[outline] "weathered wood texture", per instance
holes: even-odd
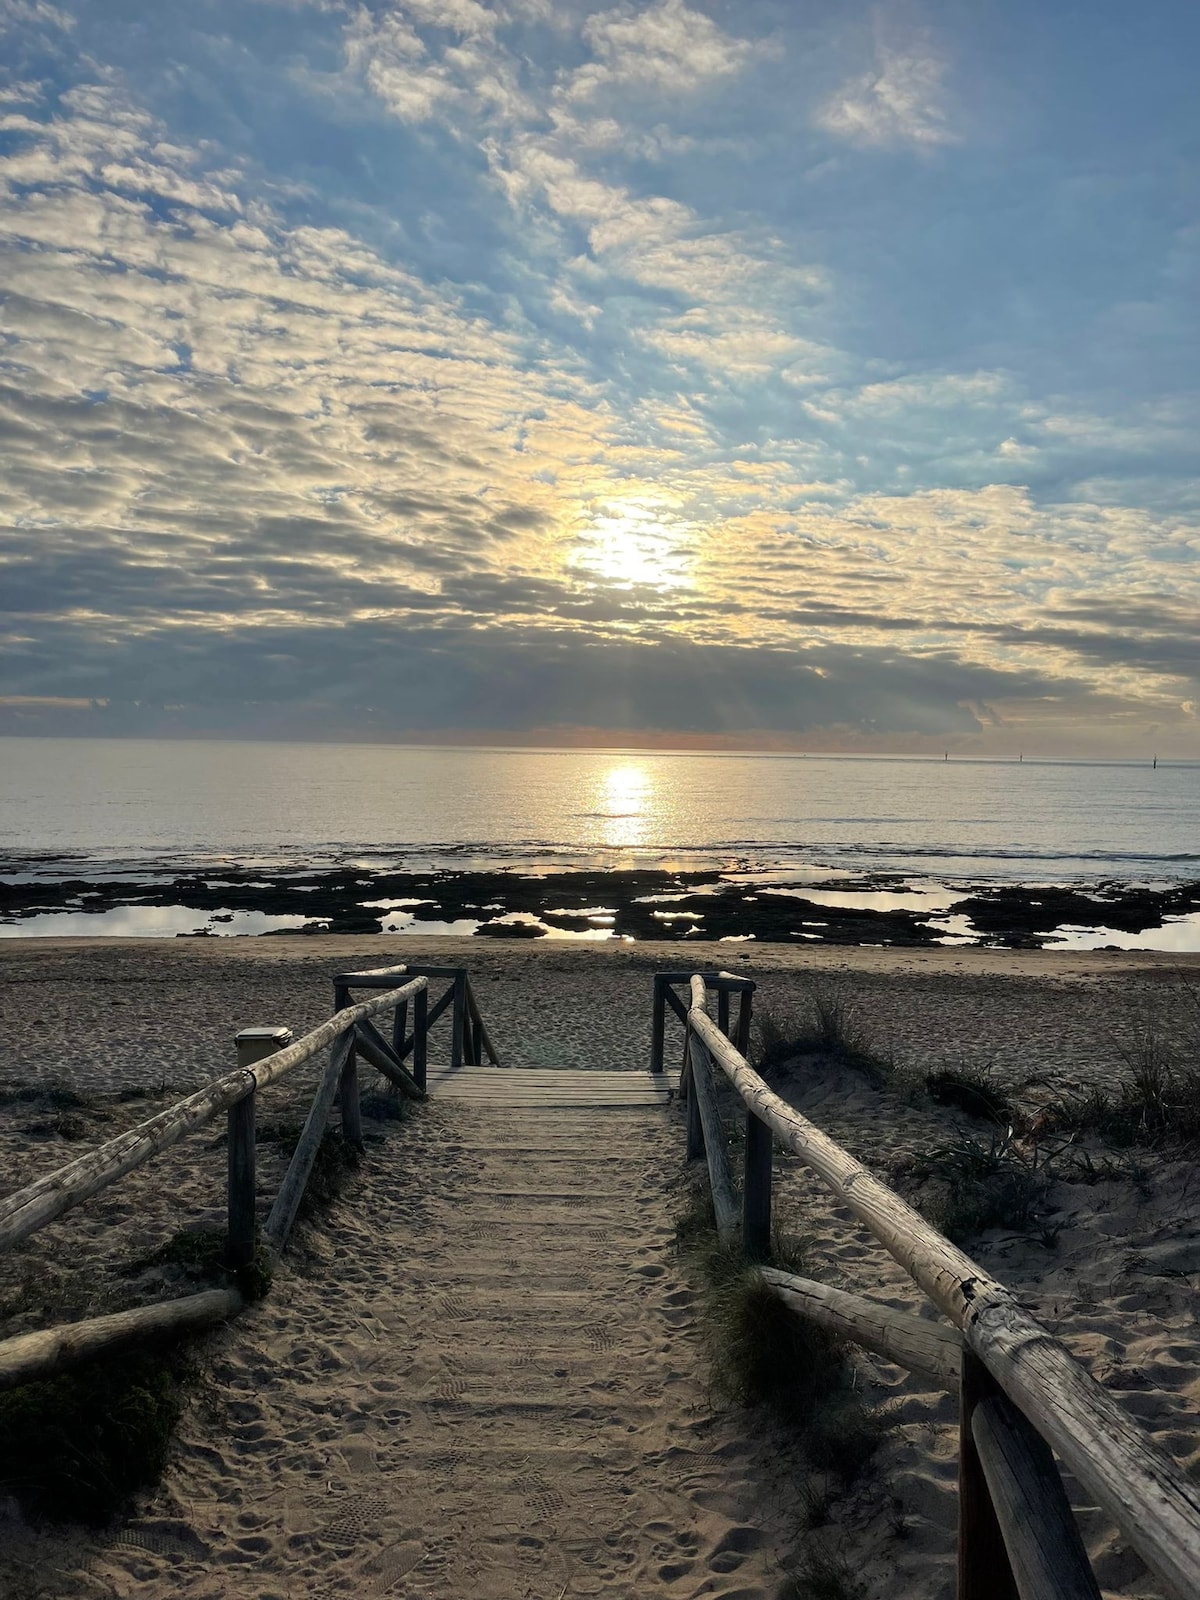
[[[971,1416],[972,1434],[1001,1529],[1021,1600],[1101,1600],[1101,1595],[1051,1451],[1027,1420],[1000,1394],[978,1401]]]
[[[255,1247],[256,1161],[256,1094],[252,1091],[229,1109],[227,1124],[227,1238],[226,1257],[228,1265],[234,1268],[246,1266],[253,1259]]]
[[[959,1393],[957,1578],[956,1600],[1019,1600],[1017,1586],[1000,1523],[974,1440],[972,1425],[976,1406],[998,1392],[995,1380],[973,1352],[962,1350]]]
[[[394,966],[337,974],[333,980],[335,988],[390,988],[395,986],[393,981],[396,977],[406,975],[416,975],[416,969],[410,969],[406,963]]]
[[[692,1027],[750,1108],[836,1193],[958,1328],[1006,1393],[1121,1528],[1147,1565],[1182,1598],[1200,1594],[1200,1487],[1189,1480],[1058,1341],[1020,1307],[1010,1293],[825,1134],[772,1092],[698,1006],[692,1005]]]
[[[238,1313],[244,1301],[236,1290],[211,1290],[183,1298],[19,1336],[0,1342],[0,1391],[40,1378],[50,1377],[82,1361],[124,1345],[212,1324]]]
[[[707,1163],[718,1237],[724,1242],[730,1242],[737,1237],[739,1224],[739,1209],[730,1168],[726,1138],[720,1116],[708,1053],[694,1032],[690,1040],[691,1074],[691,1097],[696,1103],[703,1132],[704,1152]]]
[[[687,1130],[685,1159],[689,1161],[703,1157],[705,1153],[703,1129],[700,1118],[699,1103],[692,1082],[691,1055],[690,1045],[691,1037],[689,1029],[685,1043],[684,1065],[680,1081],[680,1094],[685,1098],[687,1107],[686,1126]]]
[[[746,1116],[745,1158],[743,1190],[742,1229],[743,1250],[749,1260],[766,1261],[771,1253],[772,1154],[772,1136],[770,1128],[747,1109]]]
[[[356,1046],[365,1059],[382,1075],[401,1088],[412,1099],[425,1099],[425,1091],[405,1067],[396,1060],[393,1054],[374,1030],[368,1034],[361,1023],[355,1030]]]
[[[467,1042],[465,1038],[466,1026],[466,983],[465,972],[460,971],[454,978],[452,996],[453,1000],[451,1046],[451,1068],[456,1069],[463,1067],[466,1054]]]
[[[254,1090],[265,1088],[311,1058],[356,1024],[419,992],[428,981],[422,976],[399,989],[345,1009],[292,1044],[249,1067],[235,1070],[134,1128],[0,1201],[0,1251],[10,1247],[75,1205],[97,1193],[198,1128],[202,1127]]]
[[[412,1057],[412,1070],[413,1080],[422,1094],[427,1092],[427,1055],[429,1015],[428,1008],[428,991],[426,987],[418,992],[413,1000],[414,1026]]]
[[[476,1062],[481,1065],[481,1056],[478,1046],[482,1046],[493,1066],[502,1067],[502,1062],[482,1016],[472,985],[468,976],[467,981],[467,1002],[469,1014],[476,1032]]]
[[[454,995],[454,987],[452,983],[434,1004],[428,1007],[425,1020],[425,1028],[426,1034],[452,1002]],[[410,1051],[415,1051],[417,1047],[418,1027],[414,1004],[414,1031],[406,1037],[403,1048],[400,1054],[402,1060],[407,1058]],[[426,1000],[428,994],[426,989]]]
[[[704,981],[706,988],[716,990],[723,986],[727,986],[737,990],[756,988],[756,980],[733,974],[723,969],[721,970],[703,970],[698,973],[693,970],[668,972],[659,974],[667,983],[674,985],[688,985],[694,977],[698,976]]]
[[[652,1024],[650,1063],[650,1072],[661,1073],[664,1069],[665,1013],[665,997],[668,986],[662,975],[655,975],[653,981]]]
[[[281,1187],[269,1214],[264,1231],[268,1244],[277,1254],[282,1252],[296,1216],[345,1067],[354,1049],[355,1037],[353,1031],[336,1041]]]
[[[342,1135],[348,1142],[361,1150],[364,1146],[361,1109],[361,1096],[357,1066],[357,1053],[353,1041],[343,1066],[338,1089],[338,1098],[341,1120]],[[360,1023],[357,1027],[370,1026],[370,1023]],[[357,1029],[352,1039],[357,1038]]]
[[[792,1310],[824,1328],[903,1367],[928,1378],[952,1392],[958,1386],[963,1347],[960,1333],[946,1325],[929,1322],[850,1292],[764,1266],[760,1275]]]

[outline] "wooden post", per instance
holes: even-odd
[[[413,1009],[414,1028],[413,1033],[413,1050],[412,1073],[417,1085],[423,1092],[427,1090],[428,991],[426,986],[415,995]]]
[[[364,1148],[361,1107],[361,1098],[357,1068],[357,1056],[352,1032],[351,1045],[340,1077],[339,1099],[342,1135],[345,1140],[359,1149]]]
[[[1101,1595],[1051,1451],[1023,1414],[999,1392],[976,1403],[971,1429],[999,1519],[1021,1600],[1101,1600]]]
[[[667,986],[667,980],[664,975],[656,974],[653,980],[652,1039],[651,1044],[650,1072],[660,1074],[664,1069],[665,998],[664,991]]]
[[[227,1265],[234,1269],[249,1266],[255,1254],[256,1150],[255,1111],[256,1091],[252,1088],[243,1098],[227,1109]]]
[[[769,1126],[747,1109],[746,1120],[745,1165],[743,1200],[743,1250],[748,1259],[754,1261],[767,1261],[771,1256],[772,1134]]]
[[[732,1035],[730,1031],[730,990],[726,987],[721,987],[718,992],[718,1027],[725,1036],[732,1039]]]
[[[404,1001],[397,1005],[394,1011],[392,1037],[393,1049],[398,1059],[403,1062],[406,1050],[407,1023],[408,1003]]]
[[[687,1127],[686,1160],[690,1161],[705,1156],[705,1150],[703,1128],[700,1115],[699,1102],[692,1078],[691,1055],[691,1037],[689,1029],[688,1039],[685,1049],[685,1067],[683,1075],[689,1086],[687,1097]]]
[[[973,1414],[978,1403],[999,1392],[997,1384],[982,1362],[968,1349],[963,1350],[960,1387],[958,1562],[957,1600],[1020,1600],[1000,1525],[972,1433]]]
[[[738,1207],[731,1174],[724,1130],[717,1101],[710,1058],[703,1042],[694,1033],[691,1040],[692,1084],[692,1099],[696,1100],[703,1129],[703,1147],[706,1158],[718,1236],[723,1245],[736,1239],[738,1228]]]
[[[737,1033],[735,1044],[740,1056],[747,1057],[750,1043],[753,985],[748,985],[741,991],[739,1003]]]
[[[465,972],[458,968],[453,981],[453,999],[451,1057],[451,1070],[459,1070],[464,1062],[464,1039],[466,1019],[466,981]]]
[[[276,1254],[281,1254],[298,1210],[319,1147],[326,1123],[346,1062],[354,1048],[353,1034],[343,1034],[334,1041],[329,1062],[325,1069],[283,1182],[270,1211],[264,1230],[268,1242]]]

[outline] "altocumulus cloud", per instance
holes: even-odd
[[[102,0],[0,0],[9,73],[0,90],[0,621],[3,729],[380,735],[582,729],[720,739],[746,731],[809,743],[1131,751],[1144,739],[1191,754],[1198,684],[1195,336],[1186,293],[1198,259],[1185,159],[1153,160],[1190,113],[1182,49],[1161,49],[1115,6],[1107,35],[1022,5],[965,19],[956,7],[718,5],[415,1],[369,5],[275,0],[129,18]],[[1117,82],[1124,112],[1103,124]]]

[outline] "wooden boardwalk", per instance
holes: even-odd
[[[241,1563],[250,1540],[261,1541],[276,1594],[416,1600],[576,1600],[585,1596],[687,1600],[698,1593],[768,1600],[778,1589],[775,1528],[758,1521],[754,1442],[708,1409],[692,1287],[682,1275],[674,1241],[681,1132],[642,1073],[554,1075],[573,1082],[544,1086],[540,1075],[487,1069],[499,1095],[526,1095],[509,1105],[467,1095],[475,1074],[464,1068],[448,1091],[434,1086],[427,1109],[408,1126],[394,1156],[365,1164],[353,1201],[330,1212],[310,1241],[338,1265],[337,1272],[283,1271],[280,1291],[247,1314],[215,1383],[238,1424],[232,1441],[200,1435],[183,1441],[170,1489],[189,1508],[197,1553],[151,1569],[143,1549],[113,1558],[123,1572],[137,1563],[142,1600],[210,1600],[216,1571],[230,1600],[258,1600],[262,1569]],[[594,1078],[606,1101],[596,1102],[583,1078]]]
[[[666,1107],[674,1092],[665,1075],[636,1071],[545,1069],[532,1070],[467,1067],[430,1069],[427,1090],[435,1100],[452,1100],[488,1106],[558,1108],[565,1110],[629,1109]]]

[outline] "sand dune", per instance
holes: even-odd
[[[364,1595],[548,1597],[595,1594],[773,1597],[805,1548],[842,1551],[870,1596],[929,1600],[953,1594],[955,1402],[876,1358],[861,1357],[862,1383],[894,1416],[874,1473],[831,1507],[828,1527],[803,1527],[809,1475],[768,1422],[723,1408],[708,1396],[695,1286],[672,1244],[683,1152],[678,1110],[601,1111],[591,1117],[442,1103],[375,1144],[351,1195],[296,1240],[267,1301],[206,1342],[212,1379],[182,1423],[165,1483],[107,1535],[27,1528],[9,1507],[3,1575],[14,1595],[245,1597]],[[3,995],[7,1079],[68,1079],[93,1092],[164,1077],[185,1087],[227,1066],[237,1026],[286,1020],[298,1032],[328,1012],[328,976],[348,959],[372,965],[395,953],[387,940],[347,940],[319,951],[267,940],[170,946],[24,945],[12,950]],[[1142,1178],[1056,1185],[1050,1198],[1053,1244],[993,1232],[971,1247],[983,1264],[1022,1295],[1178,1460],[1196,1465],[1198,1207],[1189,1163],[1149,1157]],[[1038,1070],[1060,1084],[1112,1070],[1111,1028],[1170,997],[1171,966],[1142,958],[767,950],[742,965],[761,979],[760,1003],[788,1003],[805,973],[821,967],[852,982],[876,1041],[907,1063],[993,1062],[1012,1079]],[[649,973],[680,952],[480,948],[457,940],[438,959],[469,959],[483,1009],[506,1056],[529,1065],[645,1066],[649,1040]],[[0,1269],[0,1285],[66,1260],[119,1261],[186,1222],[219,1217],[223,1153],[201,1137],[54,1225]],[[948,1130],[947,1113],[841,1070],[789,1078],[787,1096],[880,1171]],[[829,1279],[917,1310],[921,1298],[902,1272],[792,1163],[778,1174],[779,1209]],[[1080,1518],[1106,1595],[1131,1599],[1155,1592],[1114,1530],[1085,1507]],[[29,1107],[6,1107],[1,1137],[12,1187],[78,1152],[61,1138],[28,1139]],[[145,1106],[107,1104],[96,1138],[145,1113]],[[32,1303],[9,1317],[7,1333],[37,1322]],[[263,1198],[282,1159],[264,1146]],[[731,964],[729,948],[692,952],[697,962]]]

